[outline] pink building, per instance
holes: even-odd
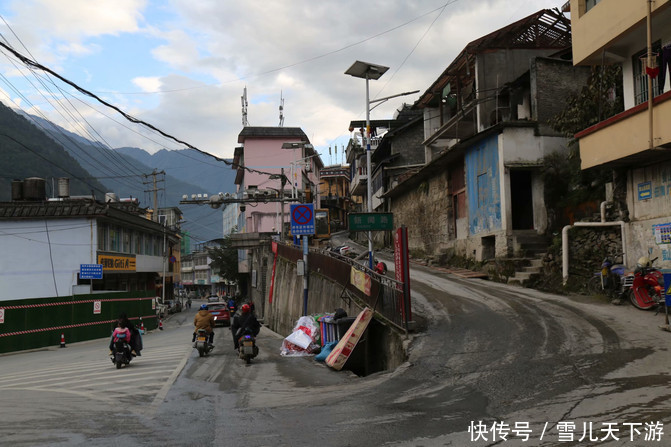
[[[312,203],[319,204],[319,170],[325,166],[302,129],[294,127],[258,127],[246,126],[239,135],[238,142],[243,145],[235,149],[233,167],[237,172],[235,182],[239,196],[258,199],[254,202],[240,205],[240,217],[238,221],[239,232],[248,233],[281,233],[282,214],[287,230],[290,223],[290,203],[300,202],[285,202],[283,212],[280,202],[266,201],[277,197],[284,188],[284,198],[297,198]],[[283,189],[282,173],[285,177]]]

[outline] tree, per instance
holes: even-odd
[[[610,169],[596,167],[586,171],[581,170],[579,148],[578,142],[575,138],[575,134],[616,114],[623,110],[623,100],[621,92],[622,78],[622,70],[620,65],[592,67],[592,71],[587,83],[580,92],[570,98],[564,110],[548,122],[552,127],[569,138],[569,155],[554,153],[547,155],[544,160],[543,176],[545,185],[546,203],[551,204],[548,208],[552,228],[562,224],[560,216],[564,209],[572,208],[589,201],[602,200],[605,183],[613,181],[618,186],[620,177]],[[621,214],[626,213],[619,205]]]
[[[238,272],[238,250],[232,247],[231,235],[230,234],[219,240],[220,246],[215,248],[208,248],[209,255],[212,260],[210,267],[214,270],[218,270],[221,277],[231,282],[240,283],[243,275]]]

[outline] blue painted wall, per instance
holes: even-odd
[[[468,150],[465,157],[467,190],[469,211],[469,230],[472,235],[502,229],[501,214],[500,174],[498,170],[498,136],[495,135],[479,142]]]

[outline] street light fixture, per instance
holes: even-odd
[[[372,213],[372,196],[371,147],[370,124],[370,110],[369,79],[377,80],[390,68],[385,66],[357,61],[344,73],[356,77],[366,79],[366,151],[367,173],[367,211]],[[368,231],[369,263],[369,268],[373,270],[373,250],[372,231]]]

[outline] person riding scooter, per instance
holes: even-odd
[[[116,351],[116,343],[121,339],[125,340],[130,346],[131,334],[130,330],[126,327],[122,321],[118,321],[117,326],[112,333],[109,346],[110,354],[114,354]],[[130,352],[124,353],[130,358]]]
[[[215,325],[215,320],[213,315],[209,312],[207,304],[202,304],[194,319],[194,323],[195,329],[193,335],[192,342],[196,341],[195,340],[196,334],[198,329],[205,329],[209,337],[208,343],[211,347],[215,346],[213,344],[214,334],[213,329]]]
[[[245,330],[249,330],[256,337],[260,330],[260,324],[252,312],[249,304],[243,304],[241,307],[241,314],[236,314],[231,325],[231,329],[233,337],[234,347],[235,351],[239,349],[239,338],[244,334]]]

